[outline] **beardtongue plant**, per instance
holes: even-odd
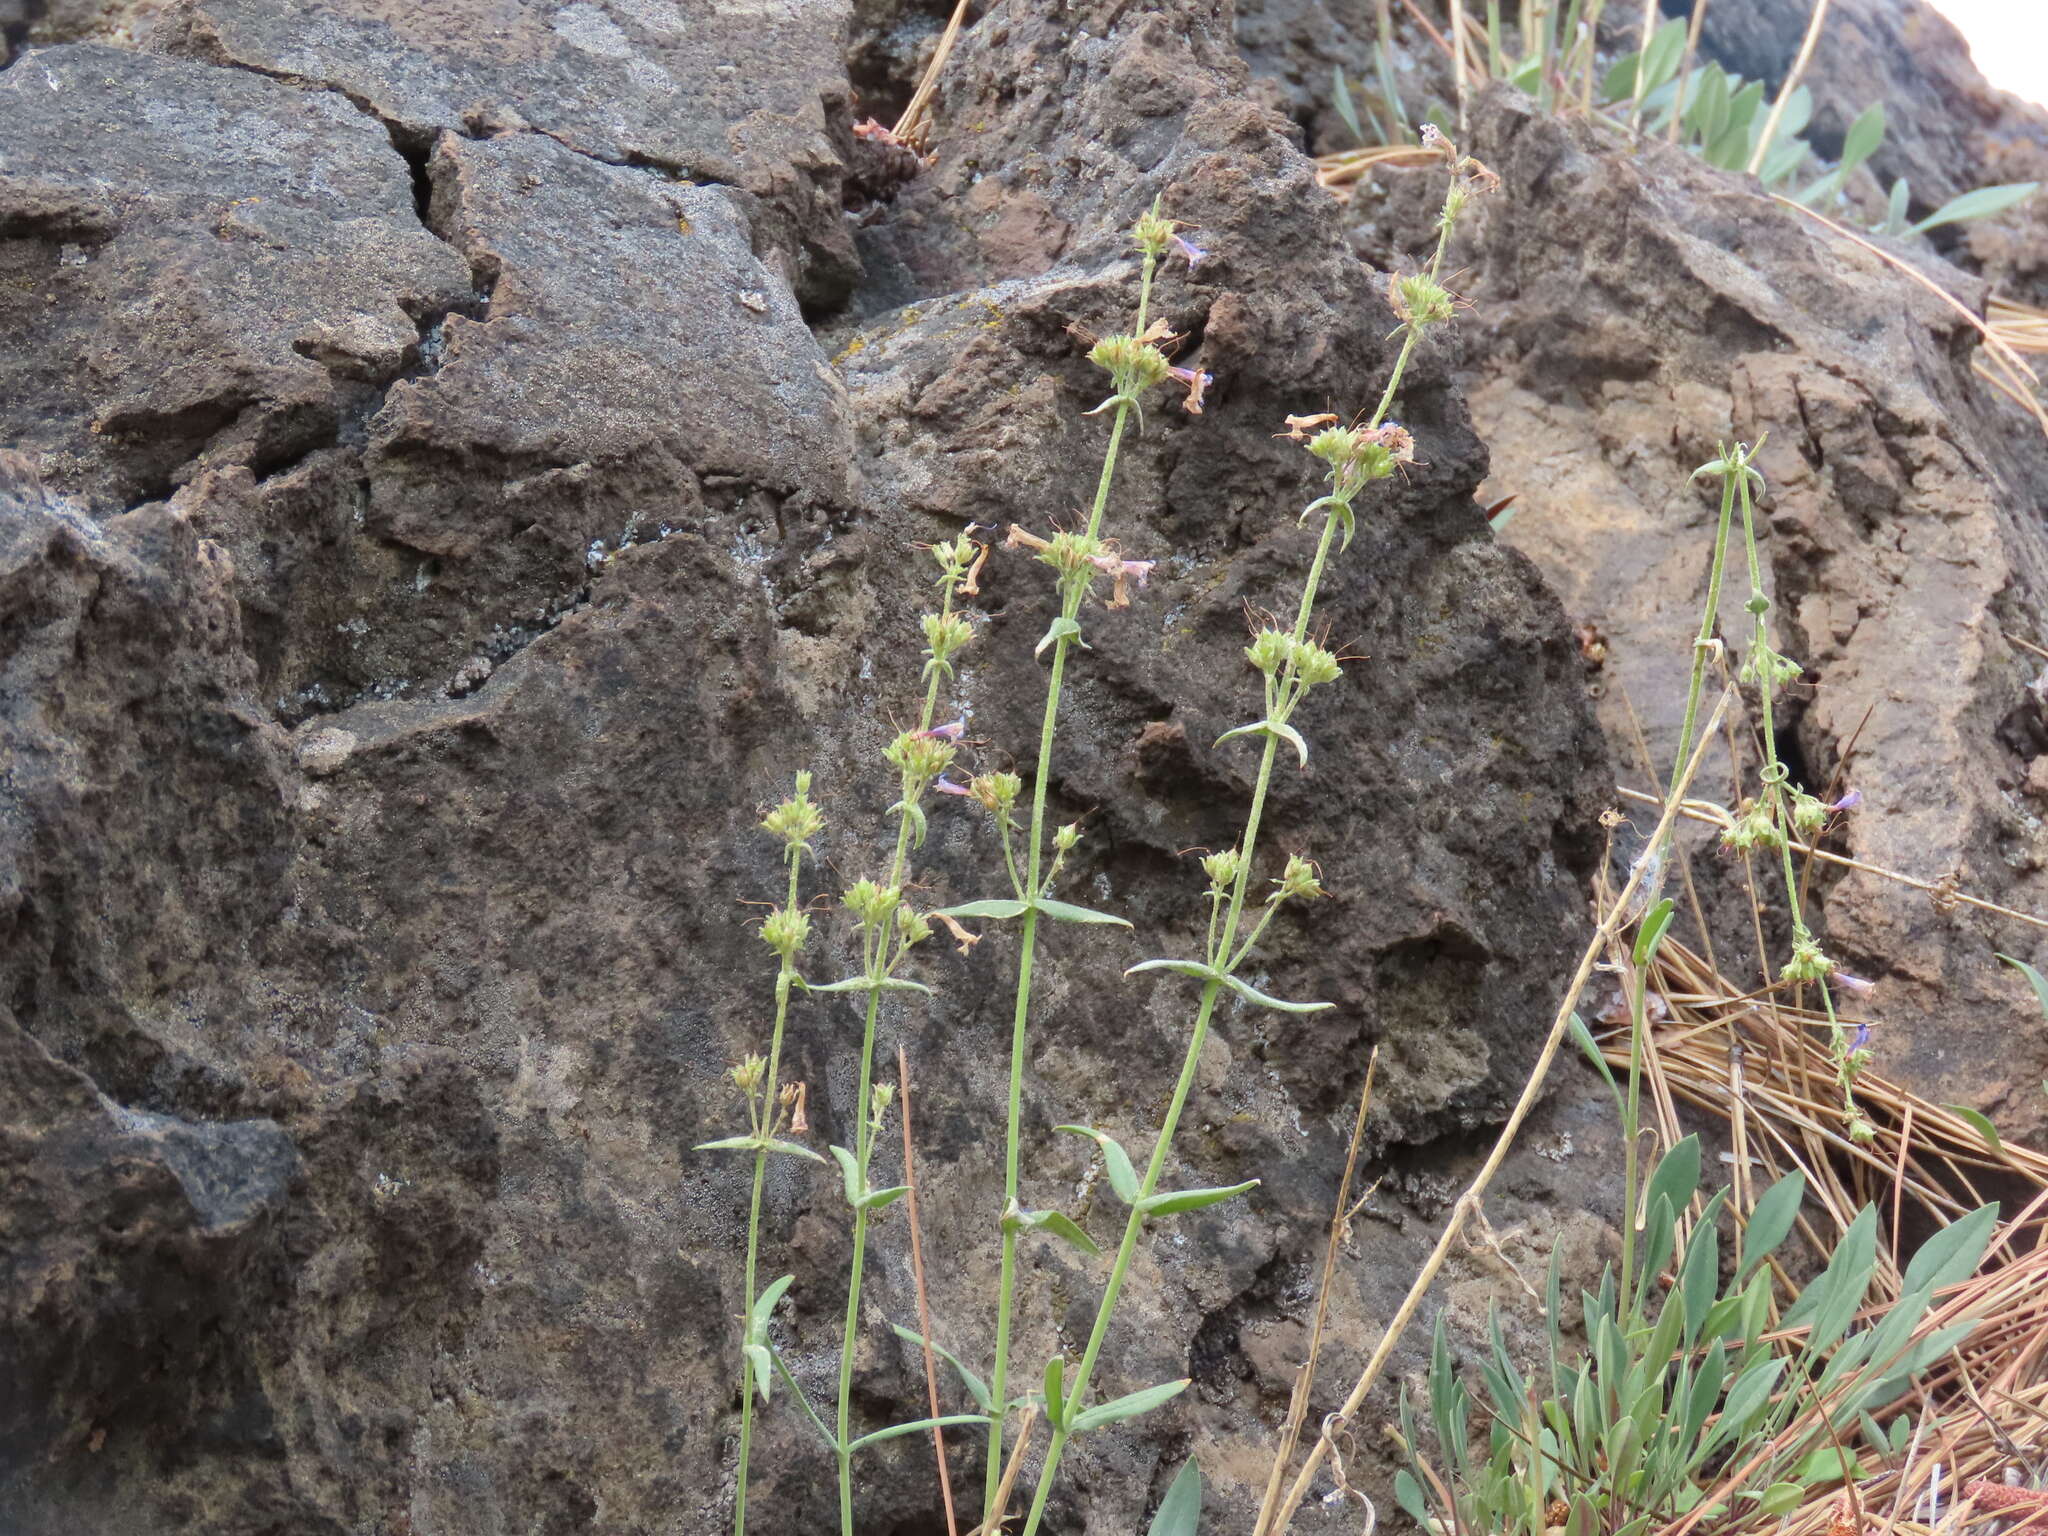
[[[1185,1380],[1160,1384],[1090,1407],[1087,1394],[1145,1222],[1210,1206],[1253,1188],[1257,1180],[1225,1187],[1162,1191],[1158,1187],[1217,1004],[1226,992],[1258,1007],[1308,1014],[1331,1005],[1282,1001],[1255,990],[1237,974],[1282,906],[1322,894],[1314,865],[1300,854],[1289,855],[1247,934],[1244,930],[1260,827],[1280,747],[1285,744],[1305,770],[1309,747],[1291,719],[1310,690],[1339,680],[1338,658],[1309,635],[1316,599],[1334,550],[1347,550],[1356,529],[1355,500],[1367,486],[1391,476],[1413,458],[1410,434],[1387,417],[1421,334],[1452,317],[1455,302],[1439,278],[1451,231],[1472,193],[1493,184],[1492,174],[1431,127],[1423,141],[1440,152],[1453,174],[1438,223],[1437,247],[1424,271],[1395,278],[1390,297],[1402,321],[1403,343],[1374,413],[1364,423],[1345,427],[1333,416],[1289,417],[1287,433],[1325,466],[1329,489],[1302,512],[1300,522],[1321,514],[1321,534],[1288,629],[1265,625],[1244,652],[1263,683],[1264,715],[1218,740],[1260,739],[1262,747],[1250,808],[1238,844],[1202,859],[1208,915],[1206,952],[1201,960],[1157,959],[1132,967],[1132,974],[1159,971],[1189,976],[1202,984],[1181,1070],[1143,1175],[1115,1139],[1090,1127],[1061,1127],[1097,1141],[1112,1190],[1130,1207],[1124,1231],[1080,1361],[1071,1373],[1057,1355],[1045,1368],[1043,1404],[1052,1433],[1022,1531],[1034,1536],[1044,1515],[1061,1459],[1073,1436],[1155,1409],[1187,1387]]]
[[[763,924],[763,938],[780,957],[770,1054],[746,1058],[731,1074],[749,1104],[749,1134],[704,1144],[699,1150],[750,1150],[756,1155],[745,1273],[743,1405],[735,1509],[735,1536],[744,1536],[754,1391],[768,1404],[774,1377],[780,1376],[837,1461],[842,1534],[852,1536],[852,1457],[867,1445],[934,1427],[988,1422],[981,1414],[919,1419],[856,1437],[851,1422],[851,1387],[869,1219],[904,1195],[905,1187],[874,1188],[871,1177],[874,1149],[894,1092],[873,1082],[873,1059],[881,997],[890,992],[926,993],[929,989],[896,975],[913,947],[931,936],[931,924],[904,896],[909,854],[925,840],[926,820],[921,804],[953,762],[963,725],[933,725],[942,685],[953,676],[953,658],[972,638],[971,624],[955,608],[956,596],[971,592],[985,548],[965,534],[931,549],[943,595],[938,612],[923,615],[925,694],[917,727],[900,732],[882,754],[897,776],[896,844],[885,880],[860,879],[840,899],[856,925],[862,963],[859,974],[831,984],[810,985],[796,971],[796,957],[810,935],[810,919],[797,904],[801,858],[825,823],[809,798],[810,774],[798,775],[796,795],[767,816],[763,826],[783,841],[790,874],[786,901]],[[834,1428],[828,1428],[776,1351],[768,1331],[773,1310],[794,1279],[786,1275],[756,1294],[762,1195],[767,1155],[777,1151],[823,1163],[826,1159],[783,1135],[805,1131],[803,1085],[776,1085],[790,994],[797,989],[818,993],[859,993],[865,996],[864,1029],[855,1107],[855,1148],[833,1146],[852,1220],[852,1249]]]

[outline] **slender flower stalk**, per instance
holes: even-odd
[[[803,1084],[779,1085],[779,1066],[791,991],[798,982],[795,958],[809,936],[809,919],[798,906],[801,865],[811,840],[824,828],[823,816],[809,799],[810,773],[796,775],[795,794],[764,818],[763,827],[783,842],[788,873],[785,902],[763,923],[762,938],[781,958],[775,984],[775,1014],[768,1057],[751,1056],[734,1068],[731,1077],[748,1102],[749,1135],[707,1144],[707,1148],[754,1151],[754,1162],[744,1274],[742,1413],[735,1499],[735,1534],[744,1536],[755,1390],[767,1401],[770,1375],[764,1342],[766,1315],[756,1316],[760,1295],[757,1288],[761,1219],[767,1160],[772,1151],[823,1161],[806,1146],[780,1139],[784,1130],[796,1135],[805,1132]]]
[[[860,924],[863,963],[860,976],[837,986],[866,993],[856,1112],[855,1150],[832,1149],[841,1161],[855,1218],[837,1394],[836,1446],[842,1536],[852,1534],[852,1457],[857,1444],[851,1432],[851,1394],[869,1217],[904,1191],[872,1189],[868,1180],[878,1131],[882,1126],[893,1090],[873,1085],[873,1064],[881,995],[887,990],[924,989],[891,979],[911,948],[931,934],[929,922],[903,900],[910,850],[924,841],[926,821],[920,802],[953,764],[962,725],[934,726],[941,686],[953,673],[952,659],[972,636],[967,620],[955,610],[955,599],[976,564],[982,548],[968,534],[933,547],[943,597],[938,613],[924,615],[926,689],[916,728],[899,734],[884,753],[898,773],[897,836],[887,878],[881,886],[864,879],[845,894],[845,903]]]
[[[1048,631],[1052,654],[1042,715],[1022,878],[1013,853],[1007,805],[998,811],[1006,861],[1018,901],[1025,903],[1013,1006],[1005,1146],[1004,1219],[1002,1227],[996,1336],[990,1391],[993,1406],[984,1495],[984,1523],[993,1519],[1000,1482],[1014,1310],[1019,1220],[1022,1087],[1026,1064],[1035,954],[1043,899],[1052,877],[1044,870],[1046,807],[1061,696],[1069,652],[1081,635],[1078,613],[1106,552],[1101,534],[1124,431],[1144,392],[1170,377],[1168,361],[1154,344],[1164,333],[1147,321],[1157,263],[1175,237],[1176,224],[1159,216],[1157,203],[1132,231],[1143,260],[1136,322],[1130,334],[1105,338],[1091,350],[1091,359],[1111,373],[1115,392],[1095,410],[1113,409],[1108,440],[1088,521],[1079,538],[1064,533],[1046,541],[1013,529],[1012,543],[1038,549],[1040,558],[1060,572],[1061,614]],[[1190,266],[1205,255],[1188,245]],[[1191,398],[1199,405],[1200,389],[1191,385]],[[1117,591],[1123,589],[1124,573],[1116,571]]]
[[[1258,1006],[1305,1014],[1329,1004],[1284,1002],[1257,991],[1236,976],[1282,903],[1322,895],[1315,868],[1304,856],[1291,855],[1248,935],[1240,939],[1264,812],[1279,748],[1286,742],[1306,767],[1308,746],[1289,720],[1310,689],[1336,681],[1342,673],[1335,656],[1309,637],[1315,603],[1333,551],[1347,547],[1355,530],[1354,499],[1367,485],[1390,476],[1413,456],[1409,433],[1386,419],[1422,330],[1451,318],[1454,301],[1438,280],[1452,227],[1473,189],[1490,184],[1491,174],[1430,128],[1423,141],[1441,152],[1454,173],[1439,223],[1437,248],[1424,272],[1395,279],[1391,297],[1407,333],[1376,411],[1364,426],[1336,426],[1334,417],[1288,418],[1288,434],[1327,466],[1330,490],[1303,511],[1302,521],[1321,511],[1324,524],[1288,631],[1267,627],[1255,636],[1245,655],[1264,680],[1265,717],[1220,739],[1257,735],[1265,738],[1244,831],[1236,847],[1202,860],[1211,912],[1204,961],[1148,960],[1132,971],[1169,970],[1203,980],[1180,1074],[1142,1178],[1132,1178],[1128,1156],[1105,1134],[1075,1126],[1101,1143],[1113,1184],[1132,1207],[1080,1363],[1070,1378],[1057,1359],[1048,1370],[1046,1411],[1054,1429],[1025,1523],[1023,1536],[1036,1536],[1065,1447],[1073,1435],[1159,1406],[1188,1383],[1167,1383],[1088,1409],[1087,1393],[1146,1219],[1202,1208],[1244,1192],[1255,1184],[1161,1193],[1157,1187],[1190,1092],[1218,1001],[1226,990]]]

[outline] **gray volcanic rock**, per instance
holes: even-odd
[[[1472,400],[1495,453],[1494,486],[1521,498],[1509,539],[1537,559],[1572,609],[1603,637],[1606,723],[1619,740],[1639,717],[1658,765],[1674,750],[1715,513],[1712,497],[1686,480],[1724,438],[1768,439],[1763,553],[1779,645],[1808,669],[1778,717],[1801,779],[1817,789],[1839,768],[1863,804],[1843,820],[1838,846],[1871,864],[2036,913],[2048,905],[2039,799],[2048,789],[2037,645],[2048,560],[2038,509],[2048,497],[2048,446],[2030,421],[1970,373],[1976,333],[1954,308],[1863,248],[1760,196],[1752,185],[1662,149],[1635,161],[1534,113],[1506,92],[1488,99],[1477,142],[1507,186],[1482,226],[1476,299],[1493,341],[1472,367]],[[2038,1002],[1997,953],[2042,961],[2039,931],[1855,870],[1815,869],[1815,928],[1844,968],[1883,984],[1867,1005],[1879,1068],[1925,1095],[1982,1107],[2009,1134],[2037,1143],[2048,1126],[2040,1085],[2048,1064]],[[1699,878],[1726,903],[1718,937],[1727,974],[1750,982],[1759,964],[1738,867],[1705,854]],[[1738,658],[1749,644],[1734,576],[1722,630]],[[1982,292],[1959,271],[1926,262],[1967,304]],[[1709,764],[1705,797],[1729,798],[1725,764]]]
[[[156,43],[187,55],[337,90],[389,125],[402,142],[423,147],[437,132],[484,133],[532,130],[603,161],[664,167],[682,178],[728,183],[763,202],[792,287],[809,304],[832,304],[858,277],[840,207],[848,102],[843,55],[848,11],[844,0],[772,0],[743,4],[690,0],[626,0],[605,6],[588,0],[388,6],[361,0],[187,0],[161,30]]]
[[[39,454],[63,484],[118,507],[163,495],[198,463],[250,463],[262,474],[333,438],[418,358],[422,330],[471,296],[466,265],[417,222],[408,172],[382,130],[333,94],[311,94],[251,75],[87,44],[32,52],[0,79],[0,329],[12,339],[0,361],[0,412],[13,446]]]
[[[1115,328],[1136,296],[1124,228],[1157,195],[1211,255],[1161,271],[1151,301],[1217,383],[1199,419],[1161,393],[1126,444],[1108,527],[1128,556],[1160,562],[1128,610],[1088,609],[1050,798],[1088,829],[1066,889],[1138,927],[1049,934],[1025,1101],[1031,1201],[1070,1205],[1100,1234],[1117,1216],[1061,1122],[1088,1118],[1141,1145],[1178,1069],[1188,989],[1123,979],[1132,961],[1196,943],[1199,899],[1186,849],[1230,839],[1249,790],[1247,750],[1213,741],[1256,705],[1240,660],[1245,609],[1282,603],[1307,564],[1313,463],[1274,434],[1289,411],[1370,408],[1392,364],[1392,315],[1282,121],[1250,103],[1222,12],[998,7],[963,40],[936,139],[958,146],[863,231],[876,273],[823,349],[802,324],[784,200],[618,164],[638,140],[582,138],[609,90],[636,114],[627,57],[572,44],[522,11],[497,42],[499,73],[459,68],[426,13],[303,18],[304,58],[265,10],[208,0],[159,40],[286,75],[78,48],[27,55],[0,79],[33,117],[46,61],[259,105],[292,100],[307,155],[360,154],[367,212],[208,251],[208,297],[246,281],[323,319],[301,357],[307,428],[259,454],[202,418],[180,437],[92,444],[93,398],[47,386],[0,395],[0,430],[38,455],[52,496],[11,467],[2,506],[0,1005],[85,1120],[145,1159],[156,1222],[223,1276],[174,1413],[51,1386],[52,1429],[0,1479],[0,1523],[20,1531],[713,1532],[729,1522],[746,1170],[691,1147],[736,1128],[727,1065],[764,1042],[771,964],[748,920],[781,883],[757,817],[808,766],[831,821],[804,893],[830,894],[882,862],[889,788],[874,752],[916,708],[929,541],[973,521],[1048,530],[1093,494],[1103,383],[1066,327]],[[1241,1514],[1281,1403],[1368,1047],[1383,1047],[1374,1148],[1391,1180],[1341,1281],[1331,1391],[1401,1288],[1467,1147],[1518,1085],[1585,928],[1583,889],[1608,772],[1562,612],[1471,502],[1486,459],[1456,387],[1454,336],[1422,348],[1397,403],[1420,460],[1375,498],[1324,590],[1348,679],[1305,708],[1312,760],[1275,787],[1266,848],[1318,857],[1334,898],[1273,925],[1259,982],[1340,1005],[1310,1020],[1220,1017],[1168,1173],[1185,1184],[1264,1178],[1257,1200],[1163,1227],[1142,1251],[1104,1363],[1105,1392],[1188,1374],[1196,1385],[1169,1413],[1092,1439],[1062,1479],[1055,1529],[1128,1532],[1188,1444],[1211,1450],[1221,1509]],[[931,1288],[947,1341],[985,1365],[1013,935],[994,931],[966,958],[931,945],[914,966],[937,996],[884,1014],[916,1073]],[[1043,567],[1011,551],[986,567],[957,696],[983,767],[1029,755],[1044,680],[1029,653],[1050,612]],[[822,1402],[834,1369],[847,1247],[835,1184],[780,1165],[769,1182],[764,1262],[797,1280],[776,1331],[797,1378]],[[39,284],[23,377],[54,377],[108,322],[88,291],[58,285],[70,230],[124,229],[80,180],[56,182],[66,199],[0,253]],[[923,1411],[916,1356],[885,1328],[915,1311],[899,1212],[875,1233],[853,1411],[866,1429]],[[756,1437],[754,1507],[761,1531],[830,1528],[830,1466],[784,1398]],[[808,1083],[818,1142],[851,1140],[858,1011],[826,996],[795,1005],[786,1070]],[[1610,1208],[1600,1176],[1568,1165],[1602,1120],[1568,1099],[1497,1208],[1556,1231],[1543,1206]],[[1085,1330],[1104,1264],[1034,1246],[1026,1258],[1021,1371]],[[927,1530],[937,1517],[926,1445],[906,1437],[861,1460],[860,1531]],[[917,862],[920,902],[988,894],[1001,866],[982,818],[945,801]],[[87,1312],[49,1357],[94,1382],[120,1380],[140,1346]],[[137,356],[167,355],[192,337],[146,271],[129,300]],[[84,1208],[52,1221],[25,1261],[120,1250],[112,1221]],[[808,975],[854,969],[847,925],[821,910]],[[761,124],[752,98],[692,98],[739,145]],[[335,340],[396,304],[411,333],[397,351]],[[801,122],[845,82],[800,48]],[[353,285],[396,241],[417,287]],[[562,120],[512,90],[535,58]],[[209,229],[182,214],[162,238],[180,262]],[[190,399],[232,401],[205,352]],[[296,1153],[281,1201],[256,1150]],[[1460,1260],[1452,1279],[1486,1291],[1490,1260]],[[270,309],[220,306],[270,339]],[[43,1165],[22,1137],[0,1178]],[[722,24],[777,47],[754,11]]]

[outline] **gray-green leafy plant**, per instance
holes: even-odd
[[[1430,127],[1422,140],[1442,153],[1453,177],[1440,218],[1437,248],[1425,270],[1393,279],[1391,299],[1403,323],[1404,340],[1376,409],[1364,423],[1345,427],[1333,415],[1289,419],[1290,433],[1324,466],[1329,490],[1304,509],[1299,521],[1321,516],[1320,536],[1289,627],[1262,625],[1244,653],[1264,686],[1261,718],[1225,733],[1218,741],[1258,740],[1261,756],[1245,824],[1237,846],[1202,858],[1208,916],[1206,948],[1202,959],[1161,958],[1132,967],[1131,974],[1158,972],[1188,976],[1202,985],[1179,1076],[1142,1175],[1115,1138],[1090,1126],[1061,1127],[1097,1142],[1112,1191],[1128,1208],[1125,1226],[1082,1356],[1071,1372],[1060,1355],[1046,1365],[1042,1403],[1052,1431],[1022,1533],[1036,1536],[1065,1450],[1074,1437],[1153,1409],[1185,1389],[1186,1380],[1162,1383],[1090,1407],[1088,1395],[1100,1353],[1140,1238],[1150,1221],[1211,1206],[1245,1192],[1256,1183],[1165,1191],[1158,1187],[1217,1005],[1226,994],[1258,1007],[1305,1014],[1331,1005],[1285,1001],[1256,990],[1238,974],[1282,905],[1315,899],[1322,893],[1315,866],[1301,854],[1290,854],[1246,931],[1249,890],[1258,862],[1258,835],[1281,747],[1305,767],[1310,749],[1292,718],[1309,691],[1340,679],[1339,659],[1309,634],[1316,600],[1333,554],[1349,547],[1356,530],[1355,500],[1368,486],[1393,476],[1413,456],[1410,434],[1387,416],[1422,333],[1453,318],[1454,300],[1439,278],[1451,230],[1474,189],[1491,182],[1492,176]]]
[[[1997,1207],[1982,1207],[1934,1235],[1909,1264],[1900,1299],[1871,1316],[1869,1289],[1877,1255],[1877,1212],[1867,1205],[1852,1222],[1823,1269],[1781,1318],[1774,1318],[1770,1257],[1792,1230],[1805,1186],[1796,1172],[1767,1190],[1748,1217],[1737,1260],[1724,1287],[1718,1225],[1728,1194],[1719,1190],[1683,1236],[1679,1227],[1698,1187],[1700,1143],[1688,1136],[1666,1155],[1648,1181],[1640,1267],[1632,1284],[1619,1285],[1610,1269],[1596,1293],[1580,1293],[1585,1345],[1567,1346],[1559,1265],[1553,1253],[1545,1294],[1548,1351],[1532,1378],[1515,1365],[1495,1318],[1475,1395],[1454,1370],[1441,1316],[1436,1329],[1428,1380],[1429,1416],[1444,1468],[1441,1475],[1418,1455],[1395,1483],[1401,1507],[1433,1533],[1525,1533],[1529,1536],[1636,1536],[1693,1510],[1729,1468],[1740,1474],[1721,1511],[1777,1517],[1803,1505],[1814,1489],[1865,1475],[1851,1447],[1861,1440],[1882,1458],[1897,1454],[1911,1431],[1903,1414],[1884,1427],[1876,1417],[1922,1371],[1967,1337],[1974,1322],[1921,1330],[1935,1293],[1973,1273],[1992,1233]],[[1412,1451],[1421,1446],[1412,1402],[1403,1394],[1401,1435]],[[1667,1270],[1677,1277],[1658,1305],[1658,1276]]]
[[[1784,187],[1803,169],[1820,162],[1804,135],[1815,107],[1810,89],[1797,85],[1774,120],[1762,80],[1748,81],[1710,61],[1693,69],[1682,81],[1678,78],[1685,41],[1685,23],[1674,18],[1656,30],[1647,49],[1623,56],[1606,72],[1601,95],[1609,103],[1640,97],[1653,134],[1665,133],[1676,114],[1679,140],[1711,165],[1737,172],[1753,167],[1766,188]],[[1948,224],[1993,216],[2024,201],[2039,188],[2035,182],[1988,186],[1960,195],[1916,222],[1907,217],[1909,189],[1903,178],[1892,185],[1885,217],[1871,226],[1874,232],[1897,238],[1922,233]],[[1804,206],[1820,209],[1839,201],[1850,178],[1882,145],[1887,125],[1882,104],[1872,104],[1848,127],[1839,160],[1789,195]]]

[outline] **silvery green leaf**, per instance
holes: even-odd
[[[1122,926],[1128,928],[1133,926],[1123,918],[1068,903],[1041,897],[1035,904],[1043,914],[1056,920],[1077,923]]]
[[[1949,200],[1933,213],[1909,227],[1908,233],[1922,233],[1945,224],[1993,216],[2026,200],[2038,190],[2039,183],[2029,182],[1979,188]]]
[[[932,915],[960,919],[984,919],[1003,920],[1022,916],[1031,906],[1022,900],[993,898],[977,900],[940,910]]]
[[[1164,970],[1204,980],[1223,980],[1219,972],[1213,967],[1201,962],[1173,959],[1156,959],[1143,962],[1128,968],[1124,973],[1126,977],[1147,971]]]
[[[1063,616],[1055,619],[1034,649],[1034,656],[1041,655],[1047,647],[1063,639],[1080,641],[1082,634],[1081,628],[1076,620]]]
[[[1247,1001],[1257,1006],[1287,1013],[1304,1014],[1333,1008],[1333,1004],[1319,1002],[1311,1003],[1297,1003],[1274,998],[1254,988],[1239,978],[1225,975],[1222,979],[1228,987]]]
[[[1260,1180],[1254,1179],[1233,1186],[1202,1188],[1156,1193],[1136,1202],[1136,1211],[1148,1216],[1170,1215],[1205,1208],[1246,1192],[1258,1185]]]
[[[883,1189],[870,1191],[859,1202],[859,1209],[870,1212],[882,1210],[900,1198],[908,1192],[908,1186],[896,1186]]]
[[[694,1145],[693,1150],[759,1150],[763,1143],[759,1137],[749,1135],[731,1137]]]
[[[953,1415],[921,1419],[891,1426],[853,1440],[847,1448],[850,1453],[897,1437],[929,1431],[933,1429],[963,1425],[985,1425],[990,1421],[985,1414]]]
[[[862,1197],[862,1180],[855,1154],[843,1147],[834,1145],[829,1148],[832,1155],[839,1163],[843,1172],[845,1197],[850,1206],[859,1210]]]
[[[822,994],[864,991],[887,992],[910,992],[931,995],[931,989],[924,984],[903,979],[886,977],[875,979],[860,975],[829,984],[812,984],[798,978],[799,985],[809,992]]]
[[[1773,1185],[1756,1202],[1743,1232],[1742,1265],[1737,1278],[1744,1279],[1768,1257],[1792,1230],[1804,1194],[1805,1178],[1803,1171],[1795,1170]]]
[[[1005,1225],[1045,1232],[1058,1237],[1079,1250],[1092,1256],[1099,1256],[1101,1248],[1072,1218],[1057,1210],[1020,1211],[1005,1219]]]
[[[815,1151],[803,1145],[784,1140],[774,1140],[768,1143],[768,1150],[802,1157],[823,1165],[827,1160]]]
[[[774,1282],[759,1294],[748,1319],[747,1332],[747,1342],[758,1344],[765,1341],[767,1326],[774,1308],[793,1283],[794,1275],[785,1275]]]
[[[1064,1383],[1064,1361],[1062,1356],[1056,1355],[1049,1360],[1045,1369],[1043,1390],[1044,1408],[1048,1421],[1056,1430],[1064,1427],[1065,1410]]]
[[[1170,1485],[1148,1529],[1148,1536],[1197,1536],[1202,1502],[1202,1481],[1197,1464],[1191,1455]]]
[[[947,1362],[959,1376],[970,1395],[985,1413],[990,1411],[993,1399],[991,1391],[987,1383],[962,1363],[959,1358],[942,1346],[933,1343],[931,1347],[936,1355]],[[891,1324],[893,1331],[900,1337],[922,1348],[927,1344],[922,1335],[898,1325]]]
[[[759,1344],[745,1344],[742,1350],[748,1360],[763,1404],[769,1404],[772,1398],[771,1387],[773,1374],[772,1357],[768,1348]]]
[[[1095,1141],[1104,1155],[1106,1169],[1113,1191],[1127,1204],[1134,1204],[1139,1198],[1140,1182],[1128,1155],[1115,1139],[1106,1133],[1090,1127],[1069,1124],[1057,1126],[1056,1130],[1084,1136]]]
[[[1131,1393],[1075,1414],[1071,1432],[1079,1433],[1143,1414],[1159,1407],[1184,1391],[1190,1383],[1189,1379],[1181,1379]]]

